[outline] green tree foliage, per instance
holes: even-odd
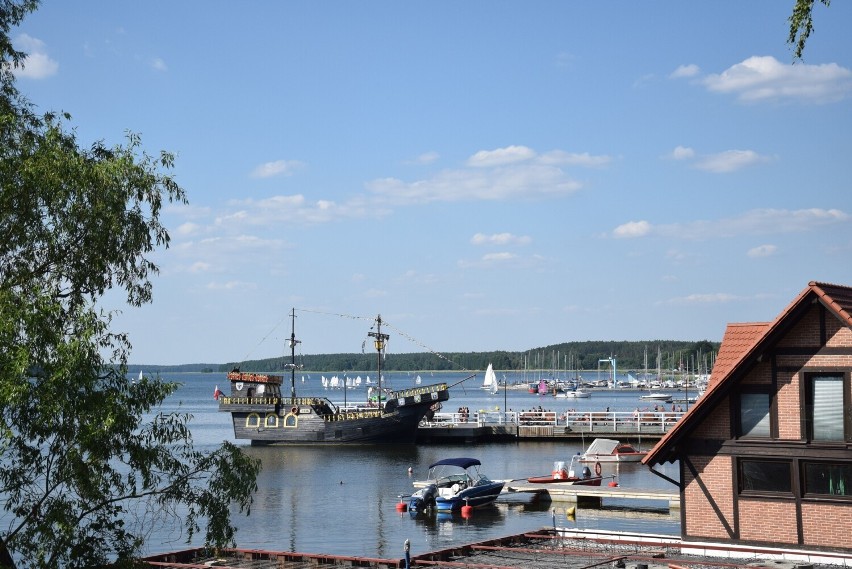
[[[518,352],[503,351],[435,354],[426,352],[412,353],[388,353],[381,367],[387,371],[439,371],[484,370],[490,362],[495,369],[521,371],[525,369],[559,370],[570,369],[596,369],[601,359],[616,358],[618,370],[641,370],[645,367],[646,355],[649,370],[655,370],[658,350],[661,357],[660,367],[664,369],[709,369],[721,344],[703,340],[698,342],[663,340],[646,341],[595,341],[569,342]],[[374,353],[350,354],[321,354],[298,356],[298,363],[305,371],[328,372],[368,371],[376,368],[376,357]],[[286,356],[224,364],[217,368],[222,373],[239,366],[244,371],[281,372],[290,359]],[[603,363],[600,368],[605,369],[611,364]]]
[[[794,58],[801,59],[808,39],[813,31],[813,11],[815,0],[796,0],[791,16],[788,19],[790,26],[789,36],[787,42],[794,47]],[[830,6],[830,0],[820,0],[820,2],[826,6]]]
[[[116,567],[132,566],[153,527],[169,516],[182,520],[188,541],[199,534],[211,545],[226,545],[235,541],[231,511],[249,511],[260,464],[229,443],[209,453],[194,450],[186,414],[157,414],[156,409],[177,386],[153,378],[134,383],[125,379],[131,345],[126,335],[110,331],[111,315],[98,305],[106,291],[121,292],[132,307],[152,301],[150,276],[158,271],[148,255],[158,247],[168,247],[169,235],[158,219],[163,203],[185,201],[184,193],[167,173],[174,161],[167,152],[153,158],[142,151],[140,138],[129,133],[126,144],[110,147],[101,142],[84,149],[65,125],[68,115],[36,115],[25,97],[18,92],[12,71],[24,58],[11,47],[10,30],[38,5],[36,1],[0,0],[0,295],[0,496],[0,567],[96,567],[113,561]]]

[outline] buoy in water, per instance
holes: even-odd
[[[410,467],[408,469],[408,473],[410,476],[413,472],[413,469],[414,468]]]
[[[614,480],[613,480],[608,483],[609,488],[610,487],[617,487],[618,485],[618,483]]]
[[[396,511],[400,512],[404,512],[407,511],[407,504],[403,501],[401,501],[396,504]]]
[[[576,507],[571,507],[566,509],[566,517],[569,518],[573,518],[575,515],[576,511]]]
[[[461,513],[462,517],[467,518],[471,517],[473,512],[473,507],[468,505],[466,505],[461,507]]]

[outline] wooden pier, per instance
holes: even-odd
[[[417,431],[417,442],[422,444],[450,442],[467,443],[495,441],[548,440],[576,441],[597,438],[615,438],[623,442],[658,441],[679,420],[683,413],[662,411],[637,413],[625,412],[595,412],[560,414],[550,411],[502,412],[481,411],[476,413],[436,413],[432,420],[422,422]]]

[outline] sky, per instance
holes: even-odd
[[[162,215],[172,243],[151,256],[160,268],[151,305],[124,307],[116,294],[105,301],[116,313],[112,329],[129,333],[133,364],[223,363],[284,355],[294,307],[301,354],[360,352],[376,315],[382,314],[393,352],[522,351],[573,340],[721,340],[727,323],[771,321],[812,281],[852,284],[852,4],[815,5],[814,31],[799,62],[786,42],[792,2],[769,2],[363,1],[185,1],[109,2],[48,0],[11,33],[15,47],[30,54],[17,86],[41,111],[69,111],[80,145],[125,143],[126,132],[139,133],[146,153],[175,152],[174,178],[187,193],[188,205],[172,204]]]

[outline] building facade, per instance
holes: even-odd
[[[728,325],[706,393],[675,427],[656,445],[643,462],[650,467],[679,460],[680,480],[671,480],[681,490],[681,537],[694,541],[722,541],[732,543],[852,551],[852,425],[850,376],[852,372],[852,287],[813,282],[772,322]]]

